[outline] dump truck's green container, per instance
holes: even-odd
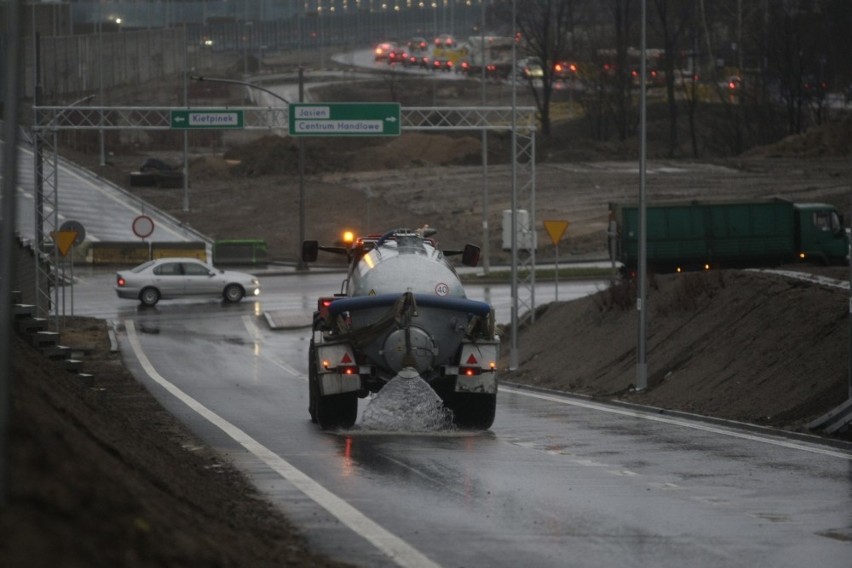
[[[659,272],[724,267],[777,265],[803,258],[825,262],[843,261],[847,253],[847,238],[842,226],[842,220],[834,207],[826,204],[797,204],[782,200],[756,202],[674,202],[647,205],[647,260],[649,268]],[[637,204],[612,204],[610,208],[611,218],[616,222],[615,257],[629,269],[638,266],[639,225]]]

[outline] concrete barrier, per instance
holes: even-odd
[[[93,242],[89,252],[90,262],[94,265],[137,265],[153,259],[179,257],[191,257],[207,262],[206,244],[202,242],[136,242]]]
[[[93,242],[89,252],[92,265],[134,265],[143,263],[150,259],[150,243],[144,242],[135,241],[131,242]]]
[[[188,257],[195,258],[202,261],[207,262],[206,244],[204,242],[197,241],[193,242],[152,242],[151,258],[154,259],[176,257]]]

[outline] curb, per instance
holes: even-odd
[[[765,435],[800,441],[850,452],[852,452],[852,442],[820,436],[816,434],[809,434],[748,423],[696,414],[683,411],[666,409],[617,400],[551,389],[506,381],[499,382],[514,389],[532,391],[559,397],[568,398],[621,408],[652,415],[658,415],[716,425],[736,430],[744,430]]]

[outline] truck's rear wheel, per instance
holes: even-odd
[[[317,423],[316,408],[316,401],[318,397],[318,392],[316,362],[316,356],[313,341],[311,341],[309,352],[309,374],[308,378],[309,382],[309,414],[313,423]]]
[[[455,392],[445,402],[453,412],[453,423],[458,427],[463,429],[486,430],[493,424],[496,412],[496,394],[461,393]]]
[[[318,388],[317,384],[315,379],[309,379],[309,412],[311,419],[313,423],[318,423],[317,412],[317,400],[319,399]]]
[[[351,428],[355,423],[357,416],[357,393],[345,393],[325,396],[321,396],[316,391],[314,403],[316,420],[320,426],[325,430],[343,428]]]

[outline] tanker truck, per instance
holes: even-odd
[[[654,203],[646,207],[647,231],[647,267],[654,272],[674,272],[732,267],[767,266],[804,261],[826,264],[838,264],[847,261],[848,241],[842,217],[834,206],[823,203],[795,203],[780,199],[761,201],[730,201],[724,202],[678,201]],[[629,274],[636,270],[639,258],[639,209],[637,204],[610,203],[610,254],[613,259],[622,263],[622,270]]]
[[[488,36],[471,36],[466,43],[466,54],[454,67],[455,71],[473,77],[481,76],[483,63],[486,67],[485,72],[487,78],[500,79],[509,78],[512,73],[513,65],[512,53],[515,42],[512,37]]]
[[[309,348],[309,411],[312,421],[324,429],[351,428],[357,419],[357,400],[379,391],[396,377],[419,378],[425,380],[452,413],[453,423],[460,428],[484,430],[491,426],[495,416],[499,346],[493,309],[488,303],[467,299],[462,283],[448,257],[460,255],[463,265],[476,266],[480,248],[469,244],[461,250],[440,250],[434,238],[434,227],[413,230],[401,228],[353,239],[349,245],[321,245],[316,241],[303,241],[302,261],[314,262],[320,251],[346,255],[349,269],[338,294],[320,296],[314,313],[312,335]]]

